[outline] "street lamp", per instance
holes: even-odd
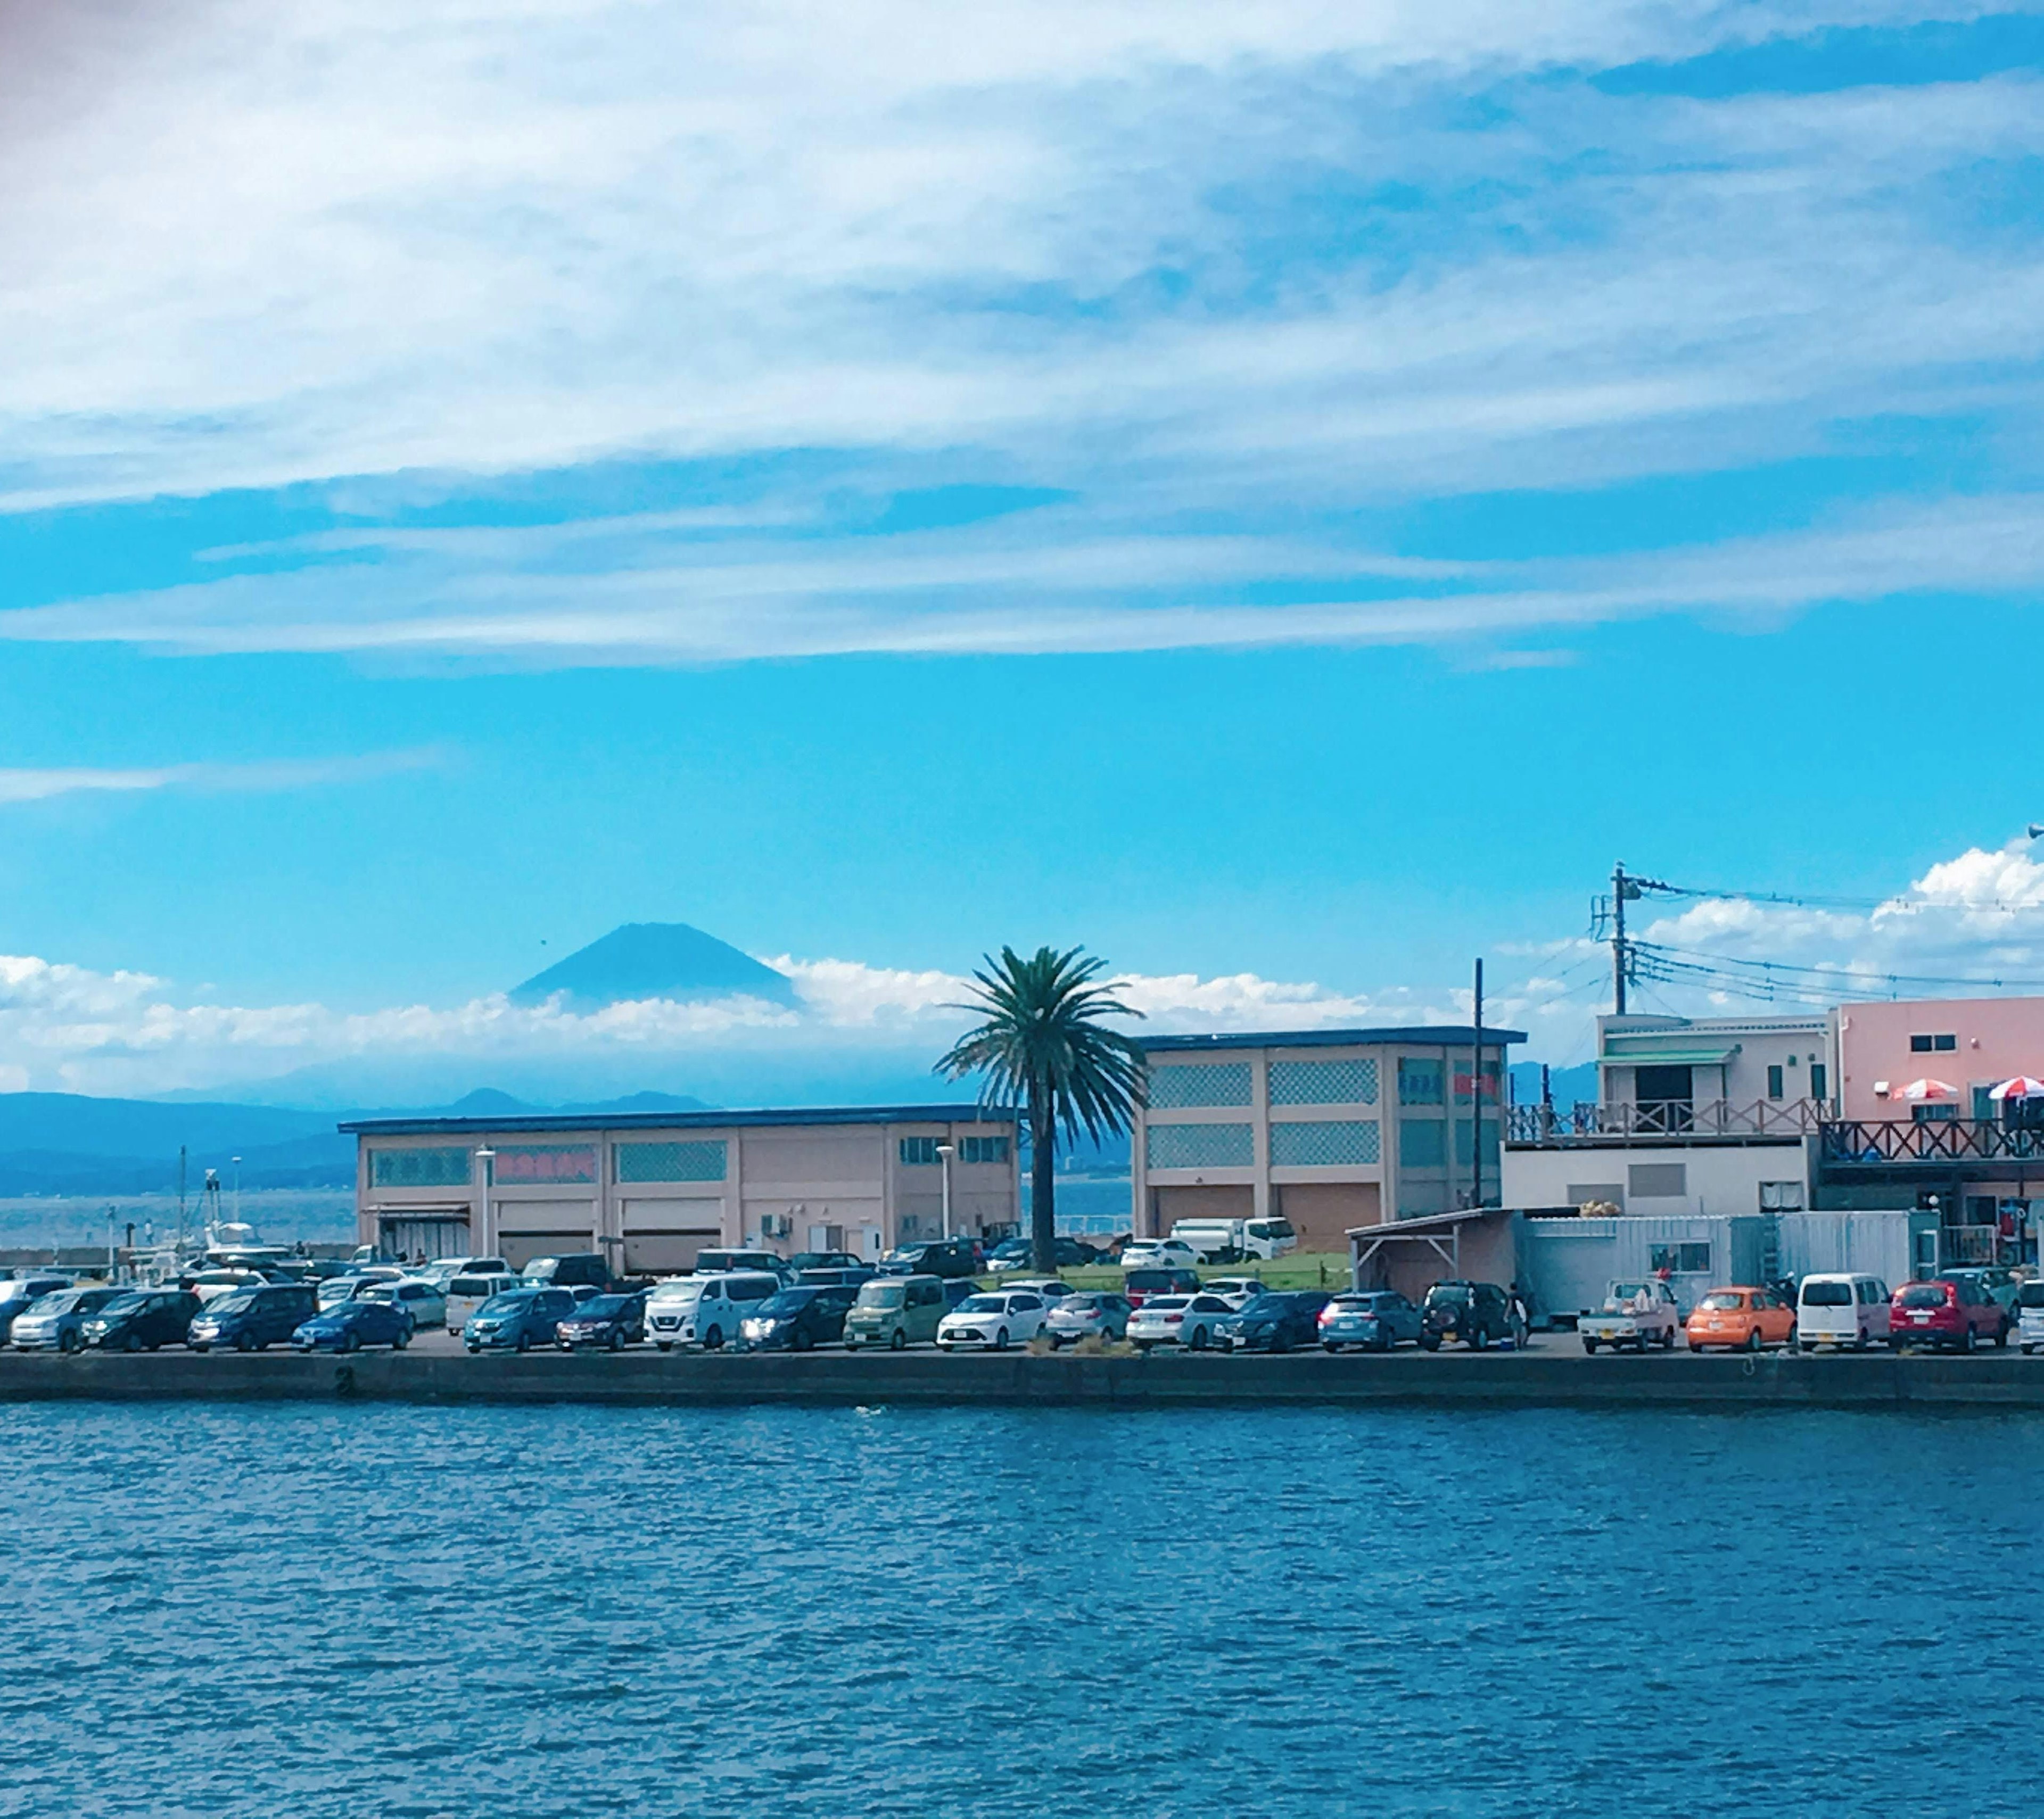
[[[474,1150],[475,1158],[481,1165],[481,1254],[492,1257],[497,1253],[490,1226],[490,1190],[491,1184],[492,1166],[496,1152],[485,1146]]]
[[[936,1146],[942,1165],[943,1211],[942,1236],[947,1241],[952,1235],[951,1212],[951,1162],[955,1152],[955,1145],[947,1138]]]

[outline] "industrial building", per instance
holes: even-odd
[[[600,1251],[625,1274],[661,1274],[688,1270],[700,1249],[740,1245],[777,1251],[841,1250],[874,1259],[896,1245],[945,1235],[1007,1236],[1019,1220],[1019,1149],[1014,1114],[968,1105],[363,1120],[339,1126],[356,1137],[359,1241],[402,1256],[504,1255],[514,1266],[548,1253]]]
[[[1163,1235],[1181,1218],[1279,1218],[1291,1222],[1302,1250],[1341,1251],[1349,1229],[1499,1202],[1504,1054],[1524,1032],[1485,1027],[1464,1026],[1420,1026],[1283,1033],[1154,1036],[1140,1042],[1147,1060],[1146,1103],[1139,1109],[1132,1143],[1133,1222],[1138,1235]]]

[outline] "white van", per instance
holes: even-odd
[[[742,1272],[678,1278],[659,1284],[647,1295],[645,1326],[657,1347],[668,1352],[678,1345],[699,1345],[714,1350],[739,1337],[742,1319],[784,1286],[779,1276],[759,1272]]]
[[[1202,1262],[1226,1261],[1248,1258],[1272,1260],[1297,1248],[1297,1235],[1289,1222],[1281,1218],[1205,1218],[1174,1221],[1169,1236],[1189,1245]]]
[[[471,1314],[491,1297],[517,1286],[518,1279],[496,1258],[481,1261],[501,1266],[493,1269],[466,1270],[449,1280],[444,1295],[444,1322],[448,1330],[458,1337]]]
[[[2044,1345],[2044,1280],[2025,1280],[2018,1284],[2017,1305],[2019,1326],[2017,1337],[2023,1352],[2028,1356]]]
[[[1820,1344],[1865,1349],[1869,1345],[1886,1343],[1890,1329],[1890,1292],[1885,1283],[1873,1276],[1841,1273],[1815,1273],[1804,1278],[1799,1290],[1795,1330],[1791,1341],[1791,1349],[1805,1349]]]

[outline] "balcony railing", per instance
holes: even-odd
[[[1742,1103],[1721,1099],[1580,1103],[1566,1108],[1534,1104],[1508,1107],[1506,1140],[1516,1143],[1562,1146],[1581,1143],[1644,1143],[1673,1138],[1792,1137],[1815,1134],[1834,1107],[1830,1101],[1783,1098]]]
[[[1819,1129],[1819,1156],[1826,1163],[1954,1162],[2004,1160],[2044,1160],[2044,1129],[2004,1124],[1997,1121],[1952,1119],[1921,1122],[1900,1120],[1825,1122]]]

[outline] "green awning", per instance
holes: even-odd
[[[1712,1050],[1611,1050],[1599,1058],[1604,1065],[1689,1066],[1713,1066],[1724,1064],[1735,1051],[1730,1047]]]

